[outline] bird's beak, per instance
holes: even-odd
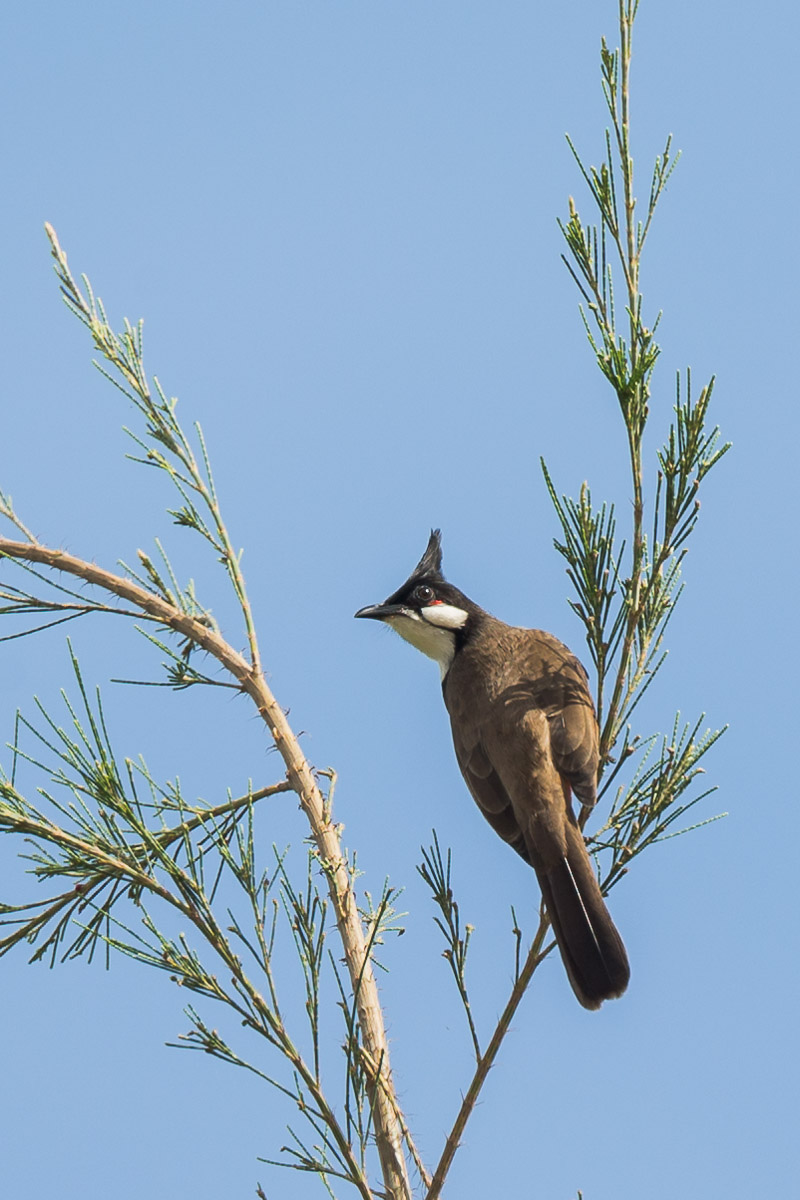
[[[390,617],[408,613],[403,605],[395,604],[380,604],[363,607],[354,614],[354,618],[368,618],[380,620],[384,620]]]

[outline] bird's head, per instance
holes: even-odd
[[[444,678],[459,647],[468,634],[471,625],[482,614],[482,610],[445,579],[441,572],[441,535],[439,530],[433,530],[424,554],[408,579],[381,604],[364,607],[355,613],[356,618],[370,618],[382,621],[422,652],[437,661]]]

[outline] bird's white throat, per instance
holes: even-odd
[[[455,631],[463,627],[469,617],[467,612],[455,606],[443,604],[436,604],[422,609],[419,616],[412,612],[395,615],[387,619],[387,624],[408,642],[427,656],[438,662],[442,679],[446,676],[455,655],[456,641]]]

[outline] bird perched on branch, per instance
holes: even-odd
[[[607,909],[572,804],[572,792],[584,806],[595,805],[599,758],[597,721],[584,667],[559,640],[546,632],[509,626],[487,613],[444,578],[441,571],[441,534],[434,530],[421,560],[405,583],[383,603],[360,609],[354,616],[382,621],[440,665],[444,699],[450,718],[456,758],[470,792],[493,829],[534,868],[569,981],[580,1004],[596,1010],[604,1000],[622,995],[629,981],[629,967],[625,948]]]

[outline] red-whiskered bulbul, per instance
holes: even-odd
[[[624,992],[630,977],[625,947],[607,909],[571,803],[572,791],[584,806],[595,805],[599,752],[598,728],[586,671],[565,645],[547,632],[509,626],[493,617],[445,580],[441,572],[441,536],[435,529],[420,562],[406,582],[382,604],[361,608],[354,616],[379,619],[440,665],[444,699],[450,718],[457,761],[472,796],[493,828],[534,868],[571,986],[583,1007],[593,1009]]]

